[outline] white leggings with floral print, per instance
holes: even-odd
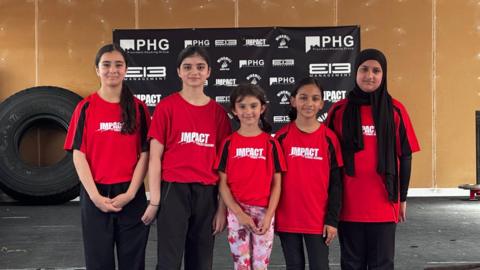
[[[230,211],[228,211],[228,239],[234,262],[234,270],[263,270],[268,268],[268,266],[272,249],[274,236],[273,219],[268,231],[263,235],[258,235],[251,232],[246,228],[239,224],[237,217]],[[258,225],[265,215],[266,209],[265,207],[252,206],[241,204],[241,206],[245,213],[249,215],[257,225]]]

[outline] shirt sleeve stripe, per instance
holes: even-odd
[[[228,139],[225,143],[223,148],[222,151],[221,157],[217,170],[224,172],[226,171],[227,162],[228,156],[228,151],[230,142]]]
[[[280,144],[283,145],[283,141],[286,137],[288,132],[284,132],[286,133],[281,134],[277,139]]]
[[[272,144],[273,160],[274,160],[275,172],[281,172],[282,170],[282,169],[279,158],[278,150],[274,141],[272,140],[270,140],[271,146]]]
[[[76,130],[73,144],[72,149],[75,149],[80,150],[82,145],[84,129],[85,125],[86,111],[89,105],[89,102],[86,102],[82,108],[80,116],[76,126]]]
[[[407,133],[400,109],[394,106],[394,108],[396,111],[400,119],[399,128],[398,133],[399,131],[399,136],[401,151],[400,155],[410,155],[413,153],[412,152],[408,138]]]
[[[328,144],[329,151],[330,157],[330,170],[338,168],[338,164],[336,152],[333,142],[332,142],[330,137],[326,136],[326,137]]]
[[[145,152],[149,150],[149,146],[147,138],[147,134],[148,130],[147,125],[145,112],[144,107],[140,104],[139,103],[138,107],[140,115],[140,125],[141,147],[142,152]]]

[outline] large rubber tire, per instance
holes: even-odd
[[[12,95],[0,104],[0,187],[13,198],[20,201],[33,204],[49,204],[66,202],[78,196],[79,192],[79,180],[73,165],[71,153],[67,153],[64,158],[55,164],[45,167],[35,167],[24,162],[19,153],[20,140],[27,130],[37,121],[46,121],[53,122],[66,131],[71,117],[76,105],[82,98],[78,95],[68,90],[62,88],[49,86],[41,86],[27,89]]]

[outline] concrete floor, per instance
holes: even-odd
[[[399,224],[397,231],[396,254],[396,269],[422,269],[433,266],[480,263],[480,245],[479,241],[480,221],[480,201],[468,201],[464,198],[454,197],[435,198],[411,198],[408,202],[408,223]],[[30,206],[9,202],[0,203],[0,270],[11,269],[84,269],[80,223],[79,207],[78,202],[71,202],[63,205],[47,206]],[[214,269],[232,269],[232,263],[224,232],[216,241],[214,261]],[[284,263],[279,240],[276,239],[269,269],[285,269]],[[156,234],[153,226],[147,249],[147,269],[154,269],[155,259]],[[330,249],[330,261],[331,269],[339,269],[339,248],[337,240]]]

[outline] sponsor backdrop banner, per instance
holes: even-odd
[[[162,98],[181,89],[181,83],[177,75],[176,62],[179,51],[190,45],[204,46],[211,56],[211,75],[205,87],[206,93],[229,111],[229,96],[232,89],[240,83],[247,82],[260,85],[266,92],[269,101],[268,116],[274,127],[274,131],[289,121],[287,114],[290,94],[296,82],[307,76],[317,77],[325,91],[325,106],[318,118],[323,122],[332,103],[344,98],[354,84],[353,71],[354,60],[360,49],[360,30],[358,26],[345,26],[341,27],[295,27],[231,28],[142,30],[113,30],[113,42],[118,44],[129,54],[131,62],[125,80],[137,97],[146,102],[152,112]]]

